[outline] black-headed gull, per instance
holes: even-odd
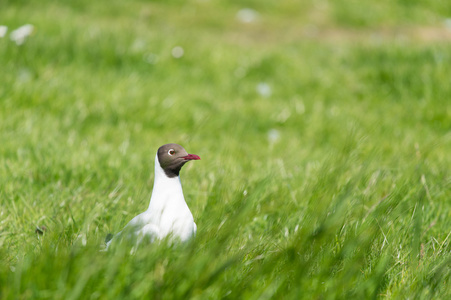
[[[184,164],[191,160],[200,160],[200,157],[194,154],[189,154],[182,146],[172,143],[161,146],[158,150],[155,159],[155,174],[153,191],[148,209],[131,220],[122,231],[115,235],[111,240],[107,242],[107,249],[113,241],[120,239],[123,236],[136,236],[138,243],[144,236],[148,236],[152,241],[170,236],[183,242],[195,235],[197,228],[192,215],[184,198],[182,187],[179,175],[180,171]]]

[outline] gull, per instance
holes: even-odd
[[[155,173],[153,190],[148,209],[135,217],[126,225],[122,231],[112,237],[106,244],[106,251],[112,243],[124,236],[137,238],[137,245],[141,242],[144,237],[149,237],[151,242],[163,239],[169,236],[173,239],[177,239],[183,242],[188,240],[196,234],[197,227],[194,221],[193,216],[185,200],[180,179],[180,170],[188,161],[195,160],[200,160],[200,156],[193,154],[188,154],[186,150],[178,144],[170,143],[160,147],[157,152],[155,158]]]

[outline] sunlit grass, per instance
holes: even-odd
[[[0,298],[100,299],[129,298],[261,299],[370,298],[449,298],[451,209],[450,194],[451,112],[449,103],[451,54],[446,43],[416,35],[378,35],[378,30],[431,27],[442,32],[450,7],[442,2],[365,2],[359,7],[343,1],[317,3],[290,1],[241,2],[195,1],[182,2],[100,1],[7,1],[0,5],[0,25],[9,26],[6,36],[0,39],[0,224]],[[124,244],[108,252],[100,252],[106,235],[120,230],[130,219],[147,208],[153,181],[153,160],[157,147],[168,142],[177,142],[203,159],[184,168],[181,175],[185,195],[199,229],[195,239],[184,245],[157,244],[141,246],[131,255],[132,245]],[[19,46],[8,38],[11,31],[25,24],[33,24],[34,32]],[[237,15],[243,7],[255,11],[256,19],[245,23]],[[361,9],[373,11],[367,18],[362,18]],[[411,19],[398,12],[410,12]],[[35,233],[38,226],[44,234]]]

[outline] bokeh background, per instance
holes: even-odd
[[[113,299],[124,298],[267,299],[408,298],[425,299],[450,297],[451,154],[451,3],[442,0],[322,1],[222,1],[216,0],[168,1],[4,0],[0,2],[0,256],[0,299]],[[175,141],[203,159],[185,166],[181,174],[185,196],[199,229],[196,239],[185,245],[155,244],[141,247],[131,254],[129,244],[112,251],[100,253],[105,235],[119,231],[130,219],[147,208],[153,184],[153,159],[159,145]]]

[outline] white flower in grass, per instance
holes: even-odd
[[[446,18],[444,21],[444,23],[445,27],[449,30],[451,30],[451,18]]]
[[[173,57],[179,59],[177,58],[181,58],[184,54],[184,49],[182,47],[178,46],[177,46],[172,49],[171,53]]]
[[[268,132],[268,137],[267,135],[268,141],[271,145],[272,144],[276,142],[280,139],[280,132],[276,129],[270,129]]]
[[[7,26],[1,25],[0,26],[0,38],[2,38],[6,35],[8,28]]]
[[[28,36],[31,35],[34,30],[34,26],[30,24],[25,24],[27,25],[24,25],[11,32],[10,37],[10,39],[16,43],[18,45],[22,45],[25,41]]]
[[[256,21],[258,17],[258,12],[257,12],[254,10],[249,8],[245,8],[240,10],[239,10],[236,15],[236,17],[240,22],[245,23],[251,23]]]
[[[267,97],[271,96],[272,92],[272,90],[270,86],[266,83],[262,82],[256,86],[256,90],[261,96],[266,97]]]

